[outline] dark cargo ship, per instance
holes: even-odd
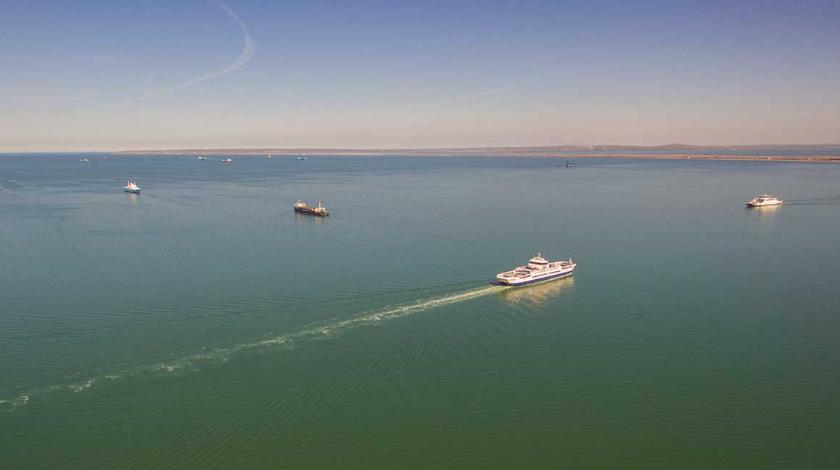
[[[328,210],[319,202],[317,207],[310,207],[305,203],[299,200],[294,204],[295,212],[317,216],[328,216],[329,214]]]

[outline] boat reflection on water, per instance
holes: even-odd
[[[324,217],[314,217],[296,212],[294,214],[296,223],[313,223],[313,220],[315,224],[319,224],[324,223],[324,221],[328,218]]]
[[[766,206],[752,207],[747,207],[747,212],[751,215],[755,217],[756,216],[760,219],[769,219],[775,216],[780,209],[782,205],[770,205]]]
[[[139,200],[139,194],[137,193],[130,192],[126,192],[129,202],[131,206],[135,206],[136,205],[138,200]]]
[[[522,287],[508,288],[503,290],[498,294],[507,302],[513,304],[532,306],[538,306],[543,304],[550,299],[568,291],[574,286],[574,276],[526,286]]]

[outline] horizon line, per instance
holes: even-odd
[[[693,144],[670,143],[666,144],[641,145],[635,144],[566,144],[532,145],[439,146],[419,147],[393,147],[389,146],[379,147],[297,146],[283,147],[279,146],[209,147],[150,148],[136,149],[99,149],[77,150],[0,150],[0,154],[61,153],[136,153],[215,152],[225,151],[276,152],[336,151],[341,152],[434,151],[528,150],[555,149],[599,150],[650,149],[674,150],[735,149],[746,149],[800,147],[814,148],[827,147],[840,147],[840,143],[733,144]]]

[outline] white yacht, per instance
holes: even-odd
[[[577,265],[572,259],[550,262],[544,258],[539,254],[535,257],[531,258],[527,265],[518,267],[512,270],[498,274],[496,278],[499,283],[512,286],[517,286],[566,277],[572,275]]]
[[[205,156],[198,156],[197,159],[201,161],[206,161],[207,159],[207,157]]]
[[[746,207],[754,207],[775,206],[782,205],[783,201],[771,195],[763,194],[752,199],[746,203]]]
[[[226,158],[222,160],[222,163],[227,164],[229,164],[233,162],[234,161],[230,158]]]
[[[79,162],[83,162],[86,163],[91,161],[87,158],[83,158],[79,160],[81,161]]]
[[[131,193],[135,193],[136,194],[141,192],[141,188],[137,185],[135,181],[128,181],[126,185],[124,188],[125,192]]]

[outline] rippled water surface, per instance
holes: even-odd
[[[840,217],[840,165],[792,163],[578,159],[575,169],[548,158],[283,157],[233,157],[233,164],[183,157],[97,155],[78,155],[0,155],[0,468],[555,468],[559,466],[648,467],[829,467],[840,458]],[[495,274],[522,263],[539,251],[551,259],[573,257],[579,266],[575,277],[518,289],[489,285]],[[333,214],[324,219],[295,215],[290,207],[298,199],[324,202]],[[745,210],[742,202],[765,191],[785,199],[783,207]],[[127,179],[136,179],[144,192],[134,196],[121,191]]]

